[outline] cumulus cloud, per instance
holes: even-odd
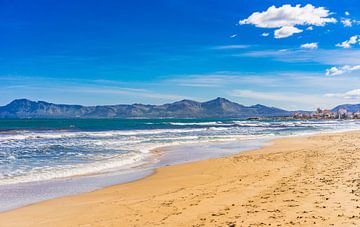
[[[344,26],[345,27],[352,27],[352,20],[347,18],[343,18],[342,20],[341,18],[341,22]]]
[[[342,75],[340,74],[348,73],[354,71],[360,70],[360,65],[351,66],[347,65],[340,67],[333,67],[331,68],[326,70],[326,75],[329,76]]]
[[[331,15],[330,11],[322,7],[315,7],[310,4],[308,4],[302,7],[301,5],[291,6],[290,4],[286,4],[280,7],[273,6],[269,7],[266,11],[260,12],[255,12],[245,19],[239,21],[239,25],[251,24],[257,27],[262,28],[278,28],[275,32],[275,38],[285,38],[297,33],[304,31],[294,26],[302,26],[306,25],[315,26],[324,26],[328,23],[335,23],[338,21],[334,18],[328,17]]]
[[[230,36],[230,38],[234,38],[237,37],[237,34],[234,34]]]
[[[304,49],[317,49],[318,47],[318,43],[314,42],[312,43],[306,43],[301,45],[300,47]]]
[[[269,36],[269,33],[263,33],[261,34],[264,38],[265,37]]]
[[[360,23],[360,21],[358,20],[346,18],[342,18],[340,22],[345,26],[343,27],[352,27],[354,25],[359,25]]]
[[[344,14],[347,16],[349,16],[351,14],[347,11],[346,10]]]
[[[281,28],[274,31],[274,37],[278,39],[281,38],[285,38],[291,36],[296,33],[301,33],[303,30],[297,28],[292,26],[283,26],[285,27],[281,27]]]
[[[310,26],[305,29],[311,31],[314,29],[312,26],[311,26]]]
[[[356,44],[360,44],[360,35],[355,35],[351,37],[350,38],[350,39],[345,41],[341,43],[336,44],[336,46],[346,48],[351,48],[351,46]]]

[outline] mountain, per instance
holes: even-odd
[[[344,105],[340,105],[336,107],[331,110],[332,112],[336,112],[340,109],[345,109],[349,112],[356,112],[360,110],[360,104],[342,104]]]
[[[220,97],[206,102],[198,102],[190,100],[184,100],[172,103],[160,105],[146,105],[142,104],[122,105],[90,106],[73,105],[55,104],[42,101],[33,101],[26,99],[17,99],[5,106],[0,107],[0,118],[233,118],[268,117],[275,117],[290,116],[292,112],[272,107],[268,107],[263,105],[245,106]]]

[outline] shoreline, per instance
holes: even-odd
[[[237,154],[245,151],[252,150],[265,146],[270,139],[258,138],[254,139],[238,140],[231,140],[203,142],[197,144],[193,143],[186,143],[182,144],[161,146],[154,148],[150,151],[151,155],[144,160],[139,164],[127,169],[123,167],[118,170],[87,174],[77,175],[40,181],[15,183],[15,184],[0,185],[0,195],[9,195],[0,199],[0,204],[4,204],[0,209],[0,213],[10,211],[49,200],[91,192],[109,187],[128,183],[143,179],[153,174],[157,168],[185,163],[194,162],[211,158],[217,158]],[[197,154],[198,146],[201,147],[207,145],[220,149],[217,145],[222,144],[232,144],[236,144],[236,150],[223,151],[226,153],[215,152],[207,157],[205,153],[210,153],[205,151],[204,154]],[[186,154],[188,150],[192,150],[193,154],[189,158]],[[42,191],[42,194],[38,194],[37,191]],[[10,199],[5,198],[10,195]]]
[[[154,174],[132,182],[108,187],[91,192],[49,200],[6,212],[0,213],[0,225],[9,226],[61,226],[92,225],[99,226],[108,225],[143,226],[162,225],[166,226],[175,225],[179,226],[200,225],[249,225],[274,224],[291,225],[295,224],[340,225],[349,225],[360,224],[358,200],[360,199],[360,159],[357,154],[360,150],[359,131],[277,139],[270,146],[230,156],[162,167],[155,170]]]

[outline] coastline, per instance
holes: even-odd
[[[157,147],[150,150],[149,156],[140,163],[132,166],[122,166],[121,168],[98,173],[84,174],[39,181],[0,185],[0,195],[7,195],[5,196],[0,196],[0,213],[16,209],[38,203],[43,201],[95,191],[108,187],[127,183],[142,179],[154,173],[156,169],[165,166],[173,165],[227,156],[250,150],[254,150],[264,146],[272,139],[258,138],[249,139],[242,140],[230,140],[193,143],[186,143],[174,145],[170,144]]]
[[[128,183],[112,186],[92,192],[49,200],[6,212],[0,213],[0,226],[71,226],[84,225],[101,226],[122,225],[129,226],[156,225],[175,226],[204,225],[256,225],[274,223],[286,225],[295,224],[341,225],[360,224],[359,207],[357,207],[360,191],[360,171],[355,168],[360,166],[360,160],[356,155],[360,150],[359,131],[275,139],[270,146],[225,157],[168,166],[158,168],[150,176]]]

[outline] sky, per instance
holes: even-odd
[[[160,104],[186,99],[201,101],[222,97],[246,105],[262,104],[293,110],[312,110],[316,108],[331,108],[342,103],[360,103],[360,0],[310,0],[306,1],[260,0],[200,0],[194,1],[186,0],[128,1],[106,0],[99,1],[93,0],[47,0],[25,1],[0,0],[0,105],[5,105],[14,99],[23,98],[69,104],[96,105],[131,103]]]

